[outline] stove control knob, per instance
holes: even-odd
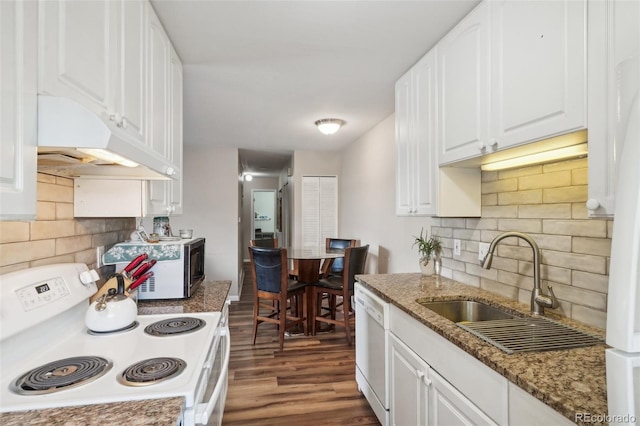
[[[85,285],[93,284],[94,282],[99,280],[99,276],[97,272],[96,271],[92,269],[92,270],[82,272],[79,277],[81,282]]]

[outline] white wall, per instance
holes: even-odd
[[[190,228],[194,229],[194,237],[206,237],[205,272],[208,280],[231,280],[230,298],[238,298],[238,280],[241,267],[239,255],[239,195],[238,150],[234,148],[219,148],[184,145],[184,160],[185,168],[183,176],[184,206],[184,215],[171,217],[172,229]]]
[[[339,214],[340,219],[339,226],[341,234],[360,239],[362,244],[371,244],[366,273],[384,273],[419,272],[417,251],[412,248],[413,236],[419,234],[422,227],[429,232],[432,220],[428,217],[399,217],[395,215],[395,163],[396,159],[394,130],[396,117],[392,114],[358,140],[349,145],[341,155]]]
[[[341,153],[333,151],[295,151],[293,158],[293,178],[289,181],[293,187],[290,193],[293,194],[293,218],[292,241],[294,246],[302,246],[302,233],[300,232],[302,225],[301,209],[302,189],[301,181],[303,176],[338,176],[338,184],[340,184],[341,158]],[[338,237],[348,237],[339,226],[339,233]]]

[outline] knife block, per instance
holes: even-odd
[[[105,294],[112,288],[117,291],[118,286],[118,282],[117,277],[114,276],[107,281],[90,299],[90,304],[101,297],[101,296]],[[123,276],[125,285],[124,286],[126,290],[132,283],[132,281]],[[130,296],[130,293],[125,290],[124,294],[128,297]]]

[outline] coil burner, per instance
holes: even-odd
[[[158,357],[160,358],[153,358],[141,361],[130,366],[119,375],[117,379],[119,383],[128,386],[146,386],[156,384],[174,377],[180,374],[186,367],[186,362],[178,358]]]
[[[63,359],[48,363],[39,367],[33,369],[24,374],[14,381],[11,386],[11,391],[24,395],[36,395],[52,393],[79,386],[90,382],[100,377],[108,372],[113,366],[112,362],[100,357],[92,356],[82,356]]]
[[[145,333],[155,336],[169,336],[193,332],[205,326],[206,322],[201,319],[190,317],[180,317],[178,318],[173,318],[156,322],[147,326],[145,329]]]

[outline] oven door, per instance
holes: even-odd
[[[228,385],[228,369],[230,354],[230,334],[227,326],[223,326],[218,328],[210,356],[204,368],[208,377],[205,390],[197,400],[193,412],[185,414],[185,421],[186,425],[197,424],[217,426],[221,425]]]

